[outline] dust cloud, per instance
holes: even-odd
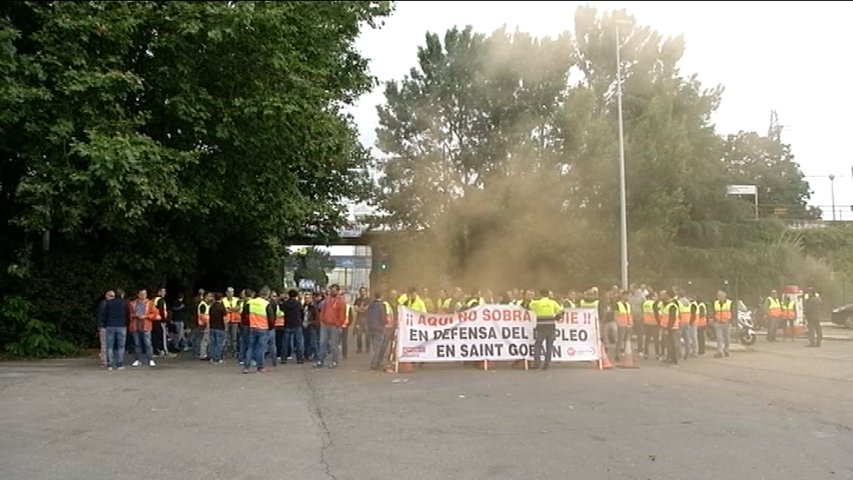
[[[560,123],[561,105],[568,87],[572,46],[570,36],[536,39],[519,32],[511,35],[500,29],[484,40],[471,85],[453,98],[445,98],[441,104],[424,105],[416,111],[420,121],[433,127],[433,138],[450,139],[433,150],[443,151],[415,161],[406,182],[406,207],[416,210],[427,227],[387,241],[394,262],[380,283],[399,289],[425,285],[432,289],[461,287],[467,292],[491,290],[496,297],[511,288],[547,288],[565,293],[569,288],[581,290],[606,279],[612,281],[618,273],[618,229],[612,229],[615,215],[602,219],[591,210],[567,202],[578,187],[571,168]],[[460,99],[468,99],[475,109],[459,109]]]

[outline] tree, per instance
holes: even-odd
[[[294,281],[298,284],[303,279],[312,280],[317,286],[326,286],[328,283],[328,274],[334,269],[336,265],[329,252],[314,247],[299,250],[293,254],[288,256],[286,260],[286,267],[294,272],[293,275]]]
[[[352,173],[367,166],[368,156],[343,108],[372,86],[366,61],[352,45],[360,30],[391,11],[388,2],[11,2],[0,5],[0,58],[5,78],[0,94],[0,210],[9,221],[0,226],[0,285],[3,291],[37,299],[43,318],[71,318],[59,330],[86,339],[91,328],[79,319],[90,317],[89,300],[109,286],[155,286],[168,281],[191,286],[200,277],[217,286],[267,283],[278,270],[285,238],[301,234],[309,224],[314,235],[332,235],[343,219],[344,203],[365,196],[365,178]],[[69,316],[67,303],[53,300],[54,288],[65,283],[84,300]]]
[[[631,18],[623,12],[600,16],[593,8],[581,7],[576,16],[575,41],[568,32],[555,39],[533,39],[520,32],[508,36],[502,29],[487,37],[473,33],[471,28],[447,31],[443,46],[435,34],[429,34],[418,55],[419,65],[400,83],[386,84],[387,106],[381,108],[377,145],[386,155],[380,205],[403,225],[433,230],[458,275],[499,256],[533,280],[546,277],[565,278],[565,271],[597,282],[618,271],[618,192],[615,78],[615,20]],[[709,120],[719,101],[721,89],[703,90],[696,77],[681,77],[676,65],[684,51],[682,38],[665,39],[649,28],[636,26],[624,32],[626,150],[629,159],[628,189],[633,261],[652,272],[667,269],[659,254],[675,241],[687,218],[715,218],[710,206],[725,201],[722,168],[717,163],[720,142]],[[520,279],[510,268],[501,276]]]
[[[762,136],[754,132],[741,132],[726,137],[724,148],[724,160],[731,182],[737,184],[754,184],[758,187],[759,215],[798,219],[819,219],[821,215],[820,208],[806,205],[811,192],[802,172],[795,160],[789,144],[783,143],[781,138],[782,128],[772,121],[767,136]]]

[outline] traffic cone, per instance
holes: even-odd
[[[626,341],[626,346],[624,354],[622,356],[622,360],[619,366],[621,368],[631,369],[638,368],[635,362],[634,355],[632,349],[632,343],[630,337]]]
[[[609,359],[607,355],[606,349],[601,341],[599,347],[602,356],[601,361],[601,369],[612,369],[613,366]]]

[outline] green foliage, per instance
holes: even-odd
[[[761,136],[754,132],[742,132],[725,137],[724,156],[730,180],[734,184],[754,184],[758,186],[759,208],[759,216],[766,217],[776,215],[783,218],[802,219],[820,219],[820,210],[816,207],[809,207],[806,203],[811,193],[798,164],[794,160],[790,145],[782,143],[779,134]]]
[[[287,256],[285,262],[287,268],[293,272],[294,281],[298,284],[301,279],[309,279],[314,281],[317,286],[325,286],[328,282],[328,275],[335,267],[335,263],[329,252],[314,247],[310,247]]]
[[[148,288],[170,281],[191,288],[198,277],[249,286],[271,283],[279,269],[285,239],[307,233],[331,236],[342,221],[345,202],[365,196],[365,177],[351,172],[366,167],[369,158],[343,108],[372,86],[365,58],[353,47],[360,30],[391,12],[389,2],[37,2],[9,1],[0,5],[0,170],[0,215],[7,220],[0,225],[0,289],[30,298],[40,319],[57,325],[57,333],[76,342],[90,341],[80,334],[92,328],[90,302],[107,287]],[[67,291],[44,292],[70,283]]]
[[[73,343],[58,336],[56,326],[32,317],[33,304],[24,298],[17,296],[8,296],[0,299],[0,321],[2,321],[2,333],[4,338],[10,338],[5,342],[5,348],[8,353],[16,357],[27,358],[41,358],[74,355],[79,350]]]
[[[378,165],[384,174],[379,184],[378,206],[388,213],[387,222],[419,231],[419,240],[413,242],[412,266],[404,255],[394,270],[404,277],[419,271],[438,279],[446,273],[456,281],[480,285],[571,285],[582,287],[619,278],[619,183],[616,81],[616,27],[620,28],[622,65],[630,263],[635,279],[665,283],[710,276],[720,279],[756,276],[773,268],[785,247],[767,250],[764,246],[779,239],[784,227],[773,221],[755,222],[749,205],[726,196],[726,185],[754,177],[771,202],[789,202],[804,208],[809,190],[786,145],[778,138],[755,145],[720,137],[710,121],[722,98],[723,87],[705,88],[695,76],[683,76],[678,67],[686,46],[683,37],[665,38],[647,26],[637,25],[625,11],[601,14],[591,7],[578,8],[573,35],[567,32],[556,38],[534,39],[524,33],[499,30],[489,35],[476,34],[471,27],[448,30],[443,37],[429,32],[418,51],[417,64],[404,79],[385,84],[386,105],[379,107],[378,147],[385,155]],[[782,180],[772,178],[774,171],[782,172]],[[775,273],[765,280],[781,281]]]

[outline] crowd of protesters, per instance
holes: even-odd
[[[376,291],[370,296],[366,288],[360,288],[356,297],[348,301],[337,284],[325,289],[303,292],[293,289],[281,294],[265,286],[256,292],[248,288],[236,295],[232,287],[223,293],[200,291],[188,306],[181,294],[167,302],[165,287],[160,289],[152,300],[145,289],[140,290],[127,302],[121,290],[109,290],[99,305],[98,322],[101,339],[101,363],[110,371],[124,369],[125,348],[131,349],[134,359],[132,366],[157,367],[155,358],[176,356],[189,351],[195,358],[219,365],[231,358],[246,372],[267,373],[267,365],[310,362],[315,367],[337,368],[342,359],[348,358],[350,340],[355,341],[356,353],[370,353],[370,369],[376,371],[389,369],[393,359],[397,306],[401,304],[419,312],[451,313],[487,304],[509,304],[535,310],[539,305],[533,290],[513,290],[500,293],[497,297],[490,291],[471,290],[467,294],[458,286],[450,293],[442,288],[434,300],[427,288],[410,288],[401,295],[397,290]],[[644,285],[634,285],[627,292],[615,287],[601,294],[596,286],[583,292],[571,291],[561,298],[546,290],[540,293],[540,299],[547,299],[564,308],[594,308],[598,310],[600,339],[618,361],[632,335],[636,336],[640,354],[647,360],[651,356],[668,364],[705,354],[706,329],[713,328],[717,340],[715,357],[729,356],[731,327],[738,314],[737,308],[722,290],[711,303],[677,288],[657,292]],[[767,340],[775,342],[779,322],[793,332],[794,303],[778,296],[774,290],[765,300],[763,310],[770,323]],[[821,334],[818,318],[808,319],[811,346],[819,346]],[[806,317],[814,317],[808,307],[820,298],[811,291],[806,297]],[[553,338],[544,338],[544,347],[547,367]],[[537,338],[536,353],[543,342]]]

